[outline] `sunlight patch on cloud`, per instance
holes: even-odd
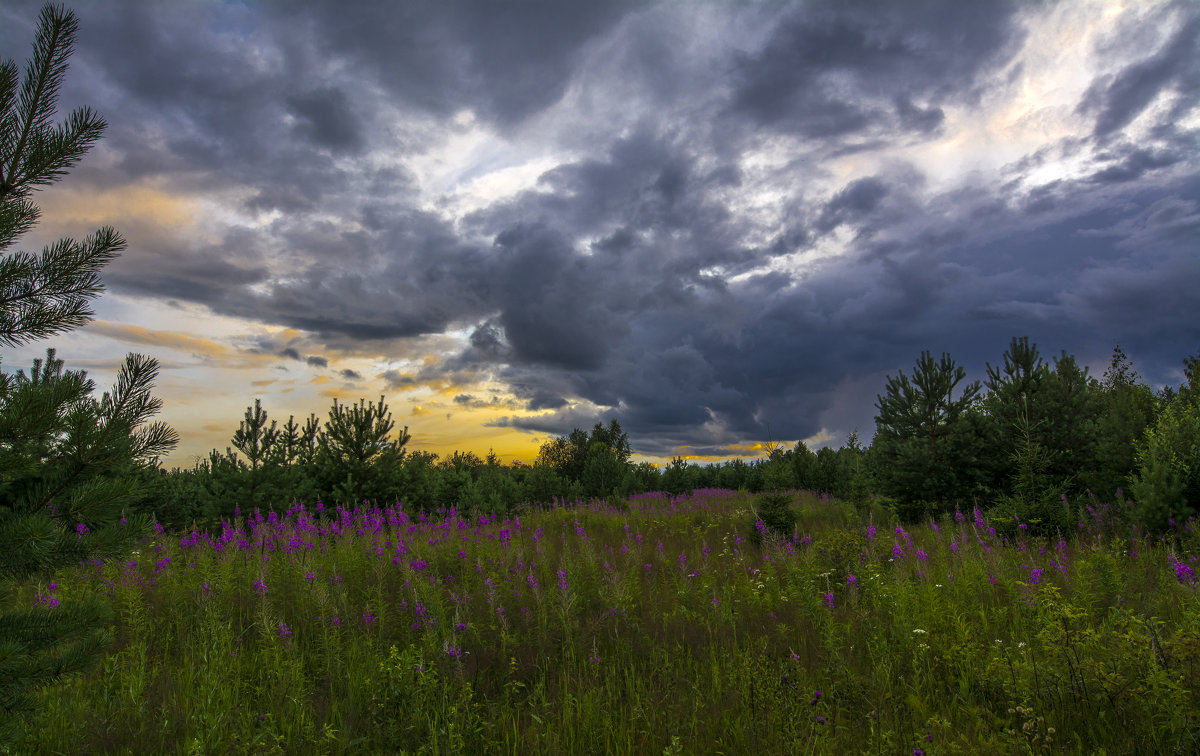
[[[221,358],[223,366],[238,366],[235,351],[222,344],[189,334],[171,331],[161,331],[134,325],[95,320],[82,327],[89,333],[106,337],[126,343],[163,347],[211,358]],[[246,361],[247,357],[242,356],[240,367],[259,366],[266,360]]]
[[[516,145],[480,124],[472,111],[462,111],[451,120],[450,133],[436,148],[407,160],[406,167],[414,172],[423,193],[425,209],[442,213],[451,218],[459,218],[468,213],[488,207],[498,201],[535,186],[539,176],[554,167],[568,161],[568,157],[545,152],[545,144]]]

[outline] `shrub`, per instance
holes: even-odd
[[[788,494],[780,492],[769,492],[761,494],[756,498],[754,508],[757,519],[763,523],[769,531],[783,538],[791,537],[797,516],[791,506],[791,498]]]
[[[1200,501],[1200,401],[1186,401],[1177,398],[1162,413],[1154,425],[1148,428],[1138,452],[1138,473],[1131,486],[1136,501],[1132,512],[1136,523],[1154,531],[1166,530],[1172,519],[1181,522],[1196,512],[1196,503]]]

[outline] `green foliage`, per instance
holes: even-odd
[[[38,222],[40,211],[31,199],[32,191],[60,179],[98,140],[107,124],[87,106],[70,112],[64,124],[53,123],[59,92],[67,69],[78,24],[73,14],[48,3],[41,9],[33,56],[28,62],[18,91],[18,67],[13,60],[0,60],[0,250],[6,249]],[[86,302],[102,290],[98,273],[126,244],[115,230],[105,226],[80,243],[66,238],[43,250],[40,256],[17,251],[0,262],[0,344],[17,345],[75,328],[87,322],[93,315]]]
[[[918,359],[911,378],[901,371],[897,377],[888,376],[885,394],[877,397],[877,431],[873,445],[876,464],[875,476],[883,493],[893,497],[906,506],[918,501],[931,500],[947,506],[966,501],[980,483],[979,460],[983,421],[975,409],[981,385],[977,382],[966,384],[955,396],[957,387],[966,379],[965,370],[946,353],[936,362],[926,350]]]
[[[1031,535],[1049,536],[1068,530],[1073,520],[1073,512],[1060,485],[1055,485],[1054,479],[1048,472],[1056,455],[1049,453],[1036,438],[1036,424],[1030,422],[1026,402],[1022,402],[1023,406],[1014,423],[1012,439],[1015,446],[1010,455],[1014,468],[1011,495],[1000,497],[989,510],[989,522],[1003,535],[1014,537],[1024,533]]]
[[[791,538],[795,525],[796,516],[791,506],[792,498],[789,494],[777,491],[761,493],[755,499],[754,509],[757,519],[762,522],[771,533],[780,538]]]
[[[402,458],[405,445],[412,439],[406,426],[395,440],[389,439],[394,424],[384,398],[381,394],[379,405],[360,399],[358,406],[340,406],[335,398],[327,421],[319,436],[318,461],[326,478],[334,483],[333,494],[338,501],[360,502],[366,499],[387,500],[388,496],[386,479],[372,463],[381,462],[384,468],[395,466]]]
[[[632,466],[630,462],[632,451],[626,434],[616,419],[612,419],[607,427],[600,423],[595,424],[590,434],[580,429],[574,429],[567,437],[559,437],[542,445],[537,458],[537,464],[552,468],[561,479],[578,482],[583,496],[604,496],[615,489],[620,489]]]
[[[1113,496],[1118,489],[1129,489],[1136,470],[1136,446],[1155,417],[1155,399],[1152,389],[1143,383],[1127,357],[1118,344],[1114,349],[1110,366],[1106,371],[1097,396],[1099,408],[1095,426],[1095,463],[1080,475],[1082,487],[1104,497]]]
[[[970,519],[895,530],[895,522],[877,518],[870,532],[842,502],[806,495],[791,503],[803,539],[748,549],[738,539],[754,497],[728,493],[521,511],[520,520],[476,526],[465,520],[401,522],[375,533],[376,510],[362,507],[338,536],[287,520],[260,531],[278,545],[300,535],[317,547],[292,551],[232,541],[220,550],[168,532],[151,538],[137,564],[68,566],[53,575],[59,594],[92,595],[109,606],[116,644],[100,664],[55,692],[34,692],[35,713],[18,734],[15,752],[138,753],[793,753],[1189,753],[1200,710],[1200,621],[1183,544],[1093,531],[1007,543]],[[49,590],[41,577],[13,586],[12,601],[22,607]],[[385,541],[405,544],[404,564],[374,548]]]
[[[1137,453],[1138,473],[1131,487],[1136,503],[1133,514],[1135,522],[1156,531],[1166,530],[1172,520],[1180,522],[1195,514],[1200,497],[1200,401],[1186,401],[1177,397],[1159,416],[1153,426],[1147,428],[1143,442]]]
[[[124,556],[134,540],[148,530],[149,522],[124,512],[143,501],[146,473],[157,468],[158,457],[178,443],[175,432],[162,423],[146,423],[162,406],[150,393],[158,363],[141,355],[127,355],[114,387],[98,400],[90,396],[95,387],[84,372],[67,371],[49,348],[45,360],[35,360],[31,374],[0,375],[0,579],[17,579],[62,565]],[[73,111],[63,124],[54,124],[57,100],[77,29],[76,17],[62,8],[47,4],[41,11],[33,53],[18,91],[17,65],[11,61],[0,62],[0,250],[6,250],[40,218],[31,192],[62,177],[101,135],[105,122],[87,107]],[[37,688],[62,681],[95,660],[107,642],[108,606],[94,598],[61,603],[55,597],[29,609],[6,606],[0,613],[0,743],[14,734]],[[125,245],[123,238],[106,226],[79,243],[65,238],[44,249],[40,256],[18,251],[0,260],[0,342],[17,346],[85,324],[92,314],[86,301],[101,291],[98,273]]]
[[[679,495],[695,488],[692,481],[691,468],[683,457],[673,457],[662,473],[662,489],[674,495]]]
[[[859,443],[857,429],[850,434],[844,447],[838,451],[842,461],[842,469],[844,473],[842,489],[838,494],[845,497],[861,513],[869,509],[870,488],[871,490],[870,462],[867,455],[869,451],[862,448]]]
[[[1044,463],[1038,472],[1053,484],[1067,491],[1085,475],[1094,474],[1096,450],[1095,425],[1099,409],[1097,398],[1099,387],[1078,364],[1074,357],[1064,352],[1055,358],[1052,366],[1043,361],[1036,345],[1022,337],[1013,339],[998,366],[988,365],[987,393],[982,405],[990,420],[985,459],[990,460],[990,487],[1005,494],[1014,494],[1013,485],[1027,485],[1028,470],[1022,471],[1012,451],[1033,444]],[[1018,498],[1029,498],[1024,494],[1017,494]]]

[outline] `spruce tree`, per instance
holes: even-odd
[[[158,370],[155,360],[131,353],[126,359],[113,390],[97,400],[90,396],[95,384],[83,372],[65,371],[51,348],[44,361],[35,359],[32,374],[0,375],[0,577],[7,581],[26,580],[53,568],[124,554],[151,523],[122,513],[142,495],[137,480],[178,442],[175,432],[162,423],[144,424],[162,404],[148,393]],[[63,177],[101,135],[106,123],[89,108],[74,109],[63,123],[54,123],[57,100],[77,30],[75,15],[49,3],[42,8],[33,53],[21,79],[14,61],[0,61],[0,251],[5,251],[40,219],[32,192]],[[0,743],[13,736],[38,687],[55,682],[93,662],[109,642],[107,626],[111,611],[101,598],[61,603],[49,592],[40,592],[37,602],[14,604],[15,586],[6,581],[0,610]],[[64,238],[35,255],[19,251],[0,259],[0,343],[15,347],[85,324],[92,316],[87,300],[102,291],[98,273],[126,244],[116,231],[106,226],[80,242]]]

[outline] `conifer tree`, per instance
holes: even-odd
[[[412,439],[406,425],[393,441],[390,436],[395,424],[381,394],[379,405],[361,400],[358,405],[339,405],[335,399],[324,428],[320,431],[318,461],[332,477],[334,494],[343,500],[349,497],[356,503],[363,500],[368,492],[380,495],[379,489],[374,487],[386,480],[389,471],[402,461],[406,445]]]
[[[1110,363],[1097,390],[1098,416],[1096,422],[1096,443],[1095,462],[1085,474],[1083,483],[1093,493],[1106,498],[1114,496],[1118,489],[1128,490],[1136,468],[1136,452],[1138,443],[1155,416],[1155,402],[1153,390],[1145,384],[1120,346],[1116,344]]]
[[[925,350],[916,362],[911,378],[901,371],[898,376],[887,378],[885,394],[877,396],[876,435],[873,444],[877,479],[883,492],[897,499],[902,517],[916,519],[966,500],[980,482],[980,419],[976,410],[981,386],[976,380],[959,389],[967,374],[947,353],[936,360]]]
[[[122,512],[140,496],[139,474],[178,442],[175,432],[162,423],[144,424],[162,405],[149,394],[158,363],[142,355],[128,354],[113,391],[96,400],[90,396],[95,384],[83,372],[65,371],[51,348],[44,361],[35,359],[32,374],[0,375],[0,579],[23,579],[49,568],[123,554],[150,523]],[[0,61],[0,251],[5,251],[40,218],[31,193],[61,178],[101,135],[106,122],[88,108],[75,109],[62,124],[54,124],[57,100],[77,30],[75,15],[49,3],[41,10],[33,54],[21,79],[14,61]],[[91,664],[109,641],[107,626],[111,611],[100,598],[60,603],[52,594],[43,593],[35,605],[0,607],[0,744],[15,733],[36,689]],[[116,231],[106,226],[80,242],[64,238],[35,255],[18,251],[0,259],[0,343],[11,346],[35,341],[86,323],[93,316],[86,301],[103,290],[97,274],[126,244]]]
[[[1143,438],[1137,449],[1137,473],[1132,483],[1132,490],[1135,498],[1134,521],[1153,530],[1162,530],[1195,515],[1200,508],[1200,354],[1184,359],[1185,383],[1174,397],[1162,410],[1154,422],[1146,428]]]

